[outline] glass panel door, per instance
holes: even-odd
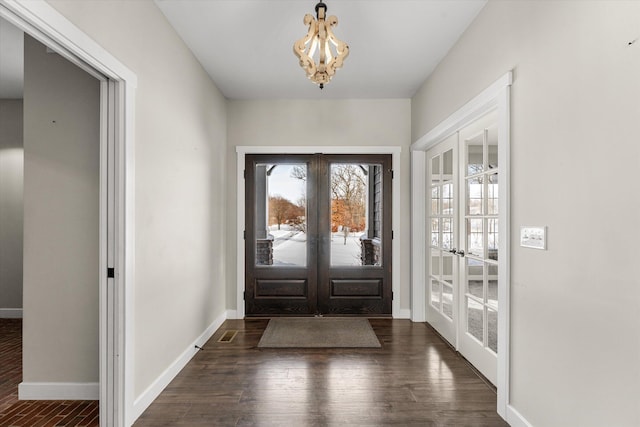
[[[247,316],[274,315],[365,315],[390,316],[392,304],[391,263],[391,174],[391,155],[329,155],[315,154],[311,155],[246,155],[246,178],[245,311]]]
[[[456,347],[457,300],[457,256],[457,212],[457,133],[427,152],[428,165],[427,182],[429,217],[427,242],[429,242],[428,271],[427,320],[443,337]]]
[[[318,305],[320,313],[331,315],[391,315],[392,302],[391,267],[391,155],[323,155],[318,166],[319,182],[318,191],[320,212],[327,211],[328,215],[319,214]]]
[[[245,278],[246,282],[245,301],[247,315],[307,315],[317,313],[317,218],[318,212],[314,169],[314,157],[309,155],[284,156],[264,155],[247,155],[246,160],[246,217]]]
[[[458,250],[458,254],[463,256],[460,263],[462,283],[460,304],[459,345],[458,349],[479,371],[495,384],[497,379],[497,334],[498,300],[497,296],[498,282],[498,208],[498,179],[499,169],[497,153],[498,140],[496,114],[492,112],[459,132],[461,148],[464,152],[464,164],[461,168],[464,174],[464,194],[461,199],[464,205],[460,217],[462,228],[460,243],[464,253]]]

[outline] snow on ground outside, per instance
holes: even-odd
[[[277,226],[271,226],[269,233],[274,236],[273,251],[273,259],[274,265],[287,266],[306,266],[306,233],[299,231],[288,225],[282,224],[279,231]],[[343,232],[332,233],[331,240],[331,265],[336,266],[359,266],[361,249],[360,244],[360,238],[361,232],[348,234],[346,241]]]

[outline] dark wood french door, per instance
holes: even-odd
[[[391,268],[391,232],[391,155],[332,155],[314,154],[310,155],[247,155],[245,159],[246,200],[245,249],[245,316],[355,315],[372,316],[391,316],[392,299]]]

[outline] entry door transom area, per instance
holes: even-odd
[[[246,155],[245,172],[245,314],[249,316],[282,315],[343,315],[390,316],[392,295],[391,272],[391,155],[276,155]]]

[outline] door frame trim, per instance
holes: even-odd
[[[135,232],[134,189],[135,165],[134,124],[136,75],[128,68],[44,0],[34,0],[27,2],[15,0],[0,0],[0,16],[99,80],[101,85],[100,116],[100,196],[99,243],[100,247],[99,274],[99,344],[100,424],[119,427],[132,424],[134,395],[133,320],[133,301],[135,281]],[[107,244],[109,236],[113,236],[113,257],[116,278],[107,279]],[[108,168],[108,147],[113,152],[113,189],[107,192]],[[113,212],[114,232],[107,232],[108,208]],[[113,281],[113,292],[106,291],[108,281]],[[108,326],[114,329],[109,343]],[[110,85],[113,96],[108,96]],[[106,363],[109,358],[114,363]]]
[[[499,303],[498,324],[497,411],[505,420],[508,415],[509,400],[510,330],[510,213],[509,209],[510,179],[510,88],[513,82],[513,72],[509,71],[471,100],[411,145],[411,209],[412,213],[411,224],[412,229],[411,252],[412,268],[411,272],[412,306],[412,320],[416,322],[426,322],[426,281],[428,266],[423,255],[427,253],[425,217],[427,217],[426,200],[426,151],[456,132],[492,110],[498,109],[498,128],[499,142],[498,151],[501,179],[499,190],[499,251],[503,254],[499,261],[499,280],[498,299]]]
[[[399,265],[399,255],[401,247],[400,219],[400,160],[401,146],[261,146],[236,146],[237,162],[236,179],[237,183],[236,266],[237,277],[236,284],[236,307],[235,318],[242,320],[245,316],[244,296],[245,284],[245,262],[244,255],[245,251],[244,238],[245,212],[245,183],[244,179],[245,159],[246,154],[313,154],[317,153],[328,154],[392,154],[392,168],[395,172],[392,184],[392,229],[396,231],[392,243],[392,265]],[[392,289],[394,297],[392,304],[392,318],[403,317],[400,307],[400,272],[398,268],[394,268],[392,272]]]

